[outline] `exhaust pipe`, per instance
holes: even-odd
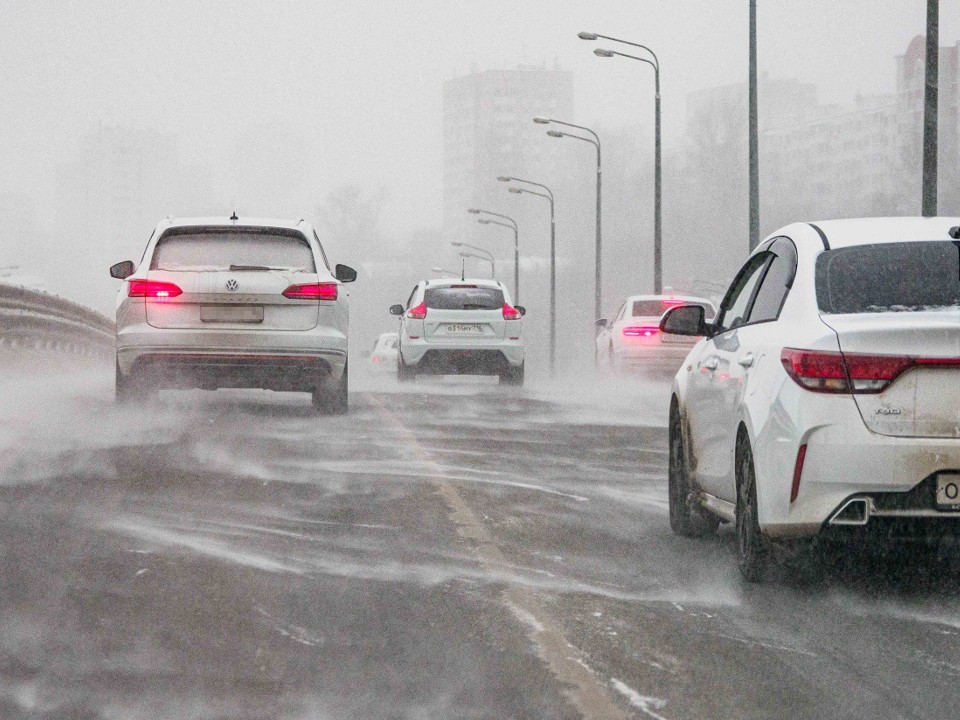
[[[829,521],[828,525],[853,526],[862,526],[867,525],[870,515],[870,504],[868,499],[860,497],[847,500],[832,516]]]

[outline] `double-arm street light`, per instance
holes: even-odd
[[[491,277],[496,278],[494,256],[488,251],[480,247],[465,243],[459,242],[451,242],[451,245],[458,248],[468,248],[482,254],[477,254],[464,251],[459,252],[461,257],[472,257],[484,260],[490,263],[491,269]]]
[[[620,39],[588,32],[579,32],[578,37],[585,40],[593,40],[604,39],[642,49],[651,55],[652,59],[598,48],[593,53],[599,57],[612,57],[617,56],[635,60],[646,63],[654,69],[655,77],[655,195],[654,203],[655,223],[654,238],[654,292],[659,295],[662,291],[662,222],[661,205],[662,185],[661,162],[662,151],[661,142],[661,113],[660,70],[659,61],[655,53],[647,46]]]
[[[543,189],[543,193],[519,187],[508,187],[509,192],[516,194],[531,194],[547,199],[550,205],[550,338],[550,363],[551,375],[554,371],[555,367],[556,335],[556,276],[555,267],[556,263],[555,240],[555,207],[553,191],[547,186],[534,181],[508,176],[498,176],[498,181],[522,183]]]
[[[539,124],[555,124],[578,129],[590,134],[594,139],[575,134],[553,130],[546,132],[550,136],[556,138],[568,137],[581,140],[594,145],[597,159],[596,176],[596,209],[595,274],[595,324],[601,317],[601,182],[602,175],[601,156],[601,145],[599,137],[596,132],[586,127],[551,118],[541,117],[534,117],[533,122]]]
[[[430,271],[437,273],[447,275],[454,277],[460,277],[460,273],[445,269],[441,267],[432,267]]]
[[[514,302],[519,304],[519,252],[518,225],[514,219],[506,215],[482,209],[475,208],[471,208],[467,211],[472,214],[482,214],[500,218],[507,220],[510,224],[482,218],[478,218],[478,223],[486,225],[493,224],[511,228],[514,233],[515,246],[514,259]]]

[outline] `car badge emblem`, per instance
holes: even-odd
[[[238,282],[234,279],[229,279],[226,283],[227,290],[232,292],[237,290],[239,286]]]

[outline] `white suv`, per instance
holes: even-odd
[[[397,304],[390,308],[390,313],[400,317],[399,348],[397,364],[398,378],[401,382],[412,380],[419,374],[443,375],[447,374],[498,375],[502,384],[522,385],[524,381],[523,307],[512,306],[506,286],[495,280],[453,279],[423,280],[415,286],[405,306]]]
[[[773,234],[756,249],[736,276],[713,323],[706,324],[702,304],[668,310],[660,324],[663,331],[692,336],[707,335],[693,347],[675,379],[669,413],[669,498],[671,526],[679,535],[691,536],[714,530],[721,521],[735,522],[740,569],[748,580],[760,579],[779,541],[817,536],[857,541],[875,530],[885,537],[936,539],[960,535],[960,218],[883,218],[793,224]]]
[[[123,281],[116,303],[116,397],[122,403],[154,392],[160,388],[258,388],[311,393],[316,409],[331,414],[345,413],[348,405],[347,370],[348,299],[340,284],[356,280],[356,271],[340,264],[332,271],[315,231],[308,223],[231,217],[163,220],[152,233],[138,268],[130,260],[111,266],[110,275]]]

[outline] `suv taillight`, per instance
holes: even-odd
[[[175,284],[168,282],[144,280],[130,280],[128,286],[128,296],[133,297],[156,298],[171,298],[176,297],[182,294],[182,290]]]
[[[522,316],[520,311],[506,303],[504,303],[502,310],[503,318],[506,320],[520,320]]]
[[[309,283],[289,286],[282,294],[285,297],[293,299],[338,300],[338,285],[335,283]]]
[[[410,319],[414,319],[421,320],[425,319],[427,312],[427,307],[424,302],[412,308],[407,312],[406,317]]]

